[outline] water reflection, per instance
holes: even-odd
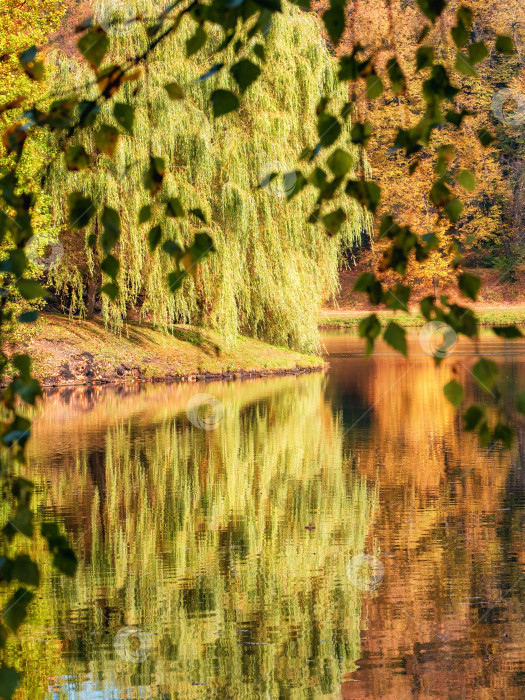
[[[360,349],[348,336],[337,334],[326,339],[328,349],[341,356],[331,358],[331,379],[328,391],[334,409],[342,406],[345,429],[345,448],[355,455],[357,472],[379,488],[379,506],[371,534],[379,541],[386,570],[380,596],[363,602],[362,654],[356,672],[348,675],[342,685],[342,698],[525,698],[525,653],[523,649],[525,586],[524,572],[525,550],[523,545],[525,460],[523,425],[518,426],[518,445],[510,453],[478,446],[475,438],[463,434],[453,409],[442,397],[442,386],[456,375],[466,384],[469,402],[486,403],[485,395],[475,384],[469,371],[475,360],[470,342],[460,342],[453,356],[437,369],[429,358],[417,353],[417,336],[411,338],[412,355],[408,361],[389,354],[387,347],[378,346],[378,355],[367,363],[353,356]],[[503,387],[510,392],[525,388],[525,348],[484,337],[481,349],[501,365]]]
[[[40,512],[44,517],[59,514],[75,541],[81,560],[80,572],[72,585],[53,578],[45,595],[52,595],[47,625],[53,634],[43,640],[45,647],[61,646],[56,662],[64,671],[55,681],[57,697],[92,697],[255,698],[310,698],[338,696],[342,674],[352,671],[360,654],[361,593],[346,572],[350,558],[363,552],[375,501],[374,490],[352,472],[350,456],[343,453],[341,423],[324,400],[325,376],[313,376],[207,387],[224,405],[223,419],[214,431],[197,429],[187,418],[185,407],[198,388],[183,386],[152,388],[116,399],[105,391],[99,403],[82,390],[70,393],[66,410],[59,393],[52,397],[35,430],[31,461],[34,479],[44,484]],[[135,663],[114,647],[114,638],[123,627],[136,626],[150,639],[151,648]]]
[[[523,426],[518,426],[518,444],[510,453],[478,446],[475,439],[462,433],[456,414],[442,396],[441,386],[456,375],[466,382],[469,401],[486,401],[470,376],[472,348],[463,342],[438,370],[411,339],[412,356],[407,362],[380,346],[374,359],[364,361],[361,341],[342,334],[325,337],[331,365],[328,374],[227,384],[133,387],[119,391],[78,389],[51,395],[36,427],[29,466],[38,485],[39,517],[59,517],[71,535],[82,564],[74,583],[49,574],[22,641],[8,652],[27,668],[23,698],[396,698],[520,698],[525,696],[524,606],[525,444]],[[483,349],[500,361],[505,387],[525,390],[524,348],[483,338]],[[223,403],[222,421],[212,430],[198,429],[188,418],[185,408],[193,395],[204,390]],[[353,562],[364,560],[372,570],[356,572]],[[145,636],[127,640],[130,626]],[[44,562],[45,551],[34,552]]]

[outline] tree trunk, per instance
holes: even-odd
[[[437,278],[435,275],[433,278],[434,302],[437,303],[438,301],[438,287]]]
[[[96,298],[97,286],[94,278],[90,277],[88,284],[87,293],[87,317],[86,315],[87,320],[92,320],[94,317],[95,302]]]

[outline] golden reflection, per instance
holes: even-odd
[[[99,698],[354,698],[522,698],[525,694],[525,602],[523,529],[525,522],[525,426],[519,423],[517,445],[509,452],[479,447],[475,438],[462,432],[458,415],[442,396],[442,386],[455,375],[466,383],[468,402],[489,402],[471,378],[472,347],[462,342],[438,369],[412,336],[410,360],[397,357],[382,346],[369,362],[358,356],[363,345],[346,335],[326,340],[331,356],[329,374],[224,384],[130,387],[122,390],[78,389],[51,395],[35,427],[30,468],[38,485],[39,517],[60,517],[74,542],[82,563],[73,583],[48,574],[30,626],[9,653],[27,665],[28,677],[37,680],[38,697]],[[501,366],[503,389],[525,390],[524,355],[512,351],[506,343],[483,339],[481,350],[493,354]],[[195,428],[185,414],[189,399],[203,391],[222,401],[223,419],[214,431]],[[113,647],[116,634],[132,625],[148,636],[151,650],[136,664]],[[373,585],[355,588],[349,575],[349,562],[363,553],[380,559],[381,574]],[[26,682],[23,698],[35,698]],[[29,642],[30,656],[19,655]],[[45,551],[34,552],[44,562]]]
[[[53,395],[36,424],[31,457],[32,477],[42,486],[41,513],[60,513],[81,557],[79,572],[73,584],[48,578],[44,595],[52,598],[50,627],[63,645],[64,676],[55,680],[60,693],[92,682],[111,699],[111,683],[119,697],[164,697],[183,698],[338,697],[341,676],[353,669],[360,654],[361,595],[346,574],[350,557],[362,553],[375,502],[374,491],[351,472],[349,457],[343,458],[342,427],[324,401],[325,376],[313,376],[205,386],[205,390],[223,402],[224,418],[214,431],[198,430],[188,421],[185,410],[188,399],[202,388],[182,385],[134,391],[117,400],[110,391],[98,402],[84,390],[71,391],[66,409],[63,396]],[[152,652],[138,665],[117,656],[112,643],[120,628],[135,625],[152,637]]]

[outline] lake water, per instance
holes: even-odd
[[[438,369],[413,334],[408,361],[379,345],[372,360],[363,358],[363,341],[343,332],[323,336],[331,368],[324,374],[222,383],[67,389],[48,396],[45,409],[36,421],[26,473],[37,483],[36,506],[40,520],[59,520],[80,558],[76,579],[66,580],[52,571],[42,544],[35,542],[33,555],[43,563],[44,580],[19,641],[8,653],[25,674],[23,698],[109,700],[128,698],[234,699],[302,698],[525,698],[525,425],[518,424],[517,444],[510,452],[478,446],[475,438],[462,432],[458,416],[442,395],[442,386],[455,375],[466,382],[468,400],[490,404],[493,398],[476,387],[469,371],[476,360],[471,342],[460,343]],[[503,389],[525,391],[525,345],[483,337],[480,349],[501,363]],[[196,394],[215,396],[206,412]]]

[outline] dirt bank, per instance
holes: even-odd
[[[187,326],[175,326],[169,334],[145,325],[129,322],[119,336],[105,329],[102,321],[83,321],[52,314],[42,314],[29,340],[16,350],[29,353],[33,359],[34,373],[46,387],[145,381],[190,381],[218,379],[234,380],[245,377],[303,373],[323,369],[324,363],[320,357],[306,355],[245,337],[239,337],[235,347],[226,351],[219,334]]]

